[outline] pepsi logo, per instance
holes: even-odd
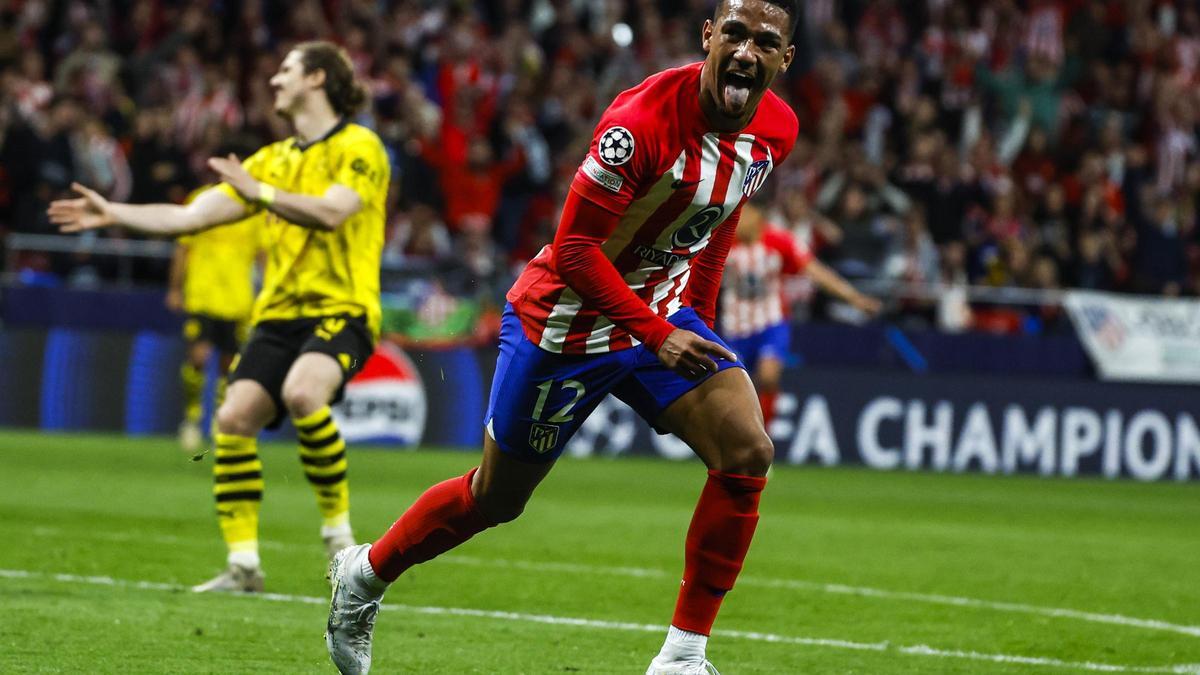
[[[397,346],[382,342],[357,376],[347,384],[344,400],[332,409],[343,437],[349,442],[396,443],[412,446],[419,444],[424,432],[427,404],[424,386],[414,365],[406,354]]]

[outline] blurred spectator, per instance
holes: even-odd
[[[1060,267],[1070,264],[1073,256],[1072,249],[1072,228],[1069,215],[1066,209],[1066,201],[1064,191],[1060,185],[1054,184],[1045,191],[1034,212],[1037,231],[1036,238],[1041,252],[1052,257]]]
[[[391,266],[400,266],[406,263],[423,263],[427,265],[441,261],[451,256],[453,252],[453,246],[449,232],[432,205],[417,202],[402,217],[394,222],[384,250],[384,261]]]
[[[1187,279],[1186,240],[1193,234],[1194,222],[1181,222],[1180,208],[1166,198],[1157,198],[1150,206],[1144,218],[1136,223],[1137,243],[1133,266],[1135,289],[1140,292],[1176,296],[1182,295]]]
[[[43,204],[55,193],[63,191],[74,181],[81,177],[72,136],[81,123],[84,114],[81,107],[74,99],[62,97],[51,104],[45,123],[41,125],[27,161],[31,162],[36,183],[36,196]]]
[[[973,318],[969,304],[966,290],[968,283],[965,245],[961,242],[953,242],[943,247],[939,268],[939,280],[937,306],[937,325],[939,329],[948,332],[960,332],[966,330],[971,324]]]
[[[121,59],[107,47],[106,28],[98,20],[87,20],[79,30],[79,43],[60,61],[55,72],[55,89],[60,92],[68,93],[88,102],[94,111],[110,104],[118,72],[121,66]]]
[[[938,251],[927,229],[924,213],[920,206],[914,206],[904,217],[902,223],[892,235],[879,273],[882,277],[895,282],[902,296],[900,307],[902,311],[926,322],[933,318],[935,303],[921,290],[935,286],[940,276]]]
[[[1052,334],[1070,332],[1070,323],[1061,304],[1053,300],[1051,296],[1044,296],[1043,301],[1031,307],[1023,330],[1028,333],[1044,334],[1048,333]],[[1050,256],[1040,256],[1035,258],[1030,268],[1027,283],[1032,288],[1054,294],[1062,290],[1057,263]]]
[[[187,158],[180,146],[173,142],[169,113],[163,109],[147,108],[139,111],[134,121],[130,155],[130,167],[133,178],[132,202],[139,203],[168,202],[181,202],[194,186],[195,181],[187,164]]]
[[[423,144],[422,158],[440,173],[446,220],[453,232],[474,231],[491,232],[496,211],[500,201],[502,187],[525,163],[518,150],[503,162],[496,162],[491,144],[484,138],[476,138],[469,141],[464,161],[457,161],[442,154],[442,145],[429,143]]]
[[[881,273],[884,278],[925,286],[934,283],[938,278],[939,265],[938,252],[926,226],[924,214],[920,207],[914,207],[904,217],[902,227],[891,237],[881,268]]]
[[[204,160],[232,140],[262,143],[287,133],[274,111],[269,78],[290,46],[301,39],[340,40],[372,87],[373,106],[360,118],[383,137],[393,163],[387,268],[417,270],[432,260],[445,279],[440,292],[494,297],[508,275],[552,238],[564,191],[588,145],[598,116],[615,94],[655,71],[701,58],[695,29],[711,12],[714,1],[420,2],[173,3],[30,0],[10,6],[0,29],[0,231],[50,231],[41,211],[75,179],[136,202],[183,199],[202,173]],[[968,282],[1056,291],[1063,286],[1188,295],[1200,291],[1200,248],[1195,220],[1200,188],[1200,8],[1182,0],[815,0],[802,3],[797,62],[774,88],[795,107],[803,132],[788,160],[774,167],[772,217],[848,276],[902,279],[908,288],[938,289],[937,323],[947,330],[974,325],[1011,330],[1013,317],[960,303]],[[76,275],[71,258],[52,265],[65,278],[104,277],[103,264]],[[1058,322],[1040,309],[1025,318],[1050,331]],[[897,312],[926,316],[932,308],[900,302]]]
[[[84,120],[72,138],[73,153],[76,158],[79,180],[114,201],[126,201],[132,191],[132,176],[125,152],[110,134],[107,128],[101,121],[89,117]]]
[[[38,51],[27,51],[20,54],[20,67],[11,74],[13,80],[7,88],[8,94],[16,104],[17,111],[25,122],[35,125],[39,123],[54,95],[54,88],[46,81],[44,59]]]

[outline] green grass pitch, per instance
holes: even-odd
[[[727,599],[708,653],[723,673],[1200,673],[1200,485],[870,472],[854,469],[779,468],[773,471],[757,536],[740,583]],[[291,445],[267,444],[261,450],[268,478],[261,530],[268,592],[264,597],[195,595],[182,589],[220,570],[224,559],[209,494],[211,461],[188,462],[169,439],[3,432],[0,443],[0,672],[93,673],[332,673],[322,641],[327,595],[316,508]],[[481,535],[443,558],[413,569],[390,590],[376,630],[375,673],[642,673],[661,642],[681,570],[683,536],[704,475],[700,464],[624,458],[561,461],[519,521]],[[354,522],[359,538],[375,538],[427,485],[468,469],[475,453],[353,450],[350,462]]]

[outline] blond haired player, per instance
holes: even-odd
[[[328,42],[308,42],[291,49],[270,81],[275,93],[275,109],[290,121],[294,136],[263,148],[240,164],[234,156],[208,160],[223,182],[186,205],[112,203],[84,186],[74,185],[81,198],[56,201],[49,208],[50,219],[69,232],[119,225],[150,234],[181,235],[240,220],[254,213],[264,212],[267,261],[263,284],[253,310],[254,332],[233,365],[227,397],[218,411],[214,473],[218,520],[229,552],[227,569],[195,591],[258,591],[263,585],[256,535],[264,483],[255,440],[258,432],[290,415],[299,435],[301,460],[323,516],[321,533],[329,555],[354,542],[350,529],[345,447],[328,405],[341,397],[345,382],[360,370],[373,350],[380,324],[379,267],[384,235],[384,210],[390,171],[385,149],[375,133],[348,120],[367,100],[344,51]]]
[[[207,363],[215,349],[218,355],[218,376],[215,386],[215,399],[218,406],[224,398],[227,372],[243,340],[253,305],[253,270],[259,246],[259,227],[263,220],[260,213],[230,225],[179,238],[172,261],[166,303],[172,311],[184,313],[183,334],[186,350],[180,374],[185,416],[179,428],[179,441],[184,452],[193,453],[199,450],[204,439],[200,424]],[[205,186],[188,195],[187,204],[211,186]]]

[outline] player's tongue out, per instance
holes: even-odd
[[[723,89],[723,98],[728,111],[739,115],[746,107],[754,82],[754,77],[740,72],[727,72],[724,78]]]

